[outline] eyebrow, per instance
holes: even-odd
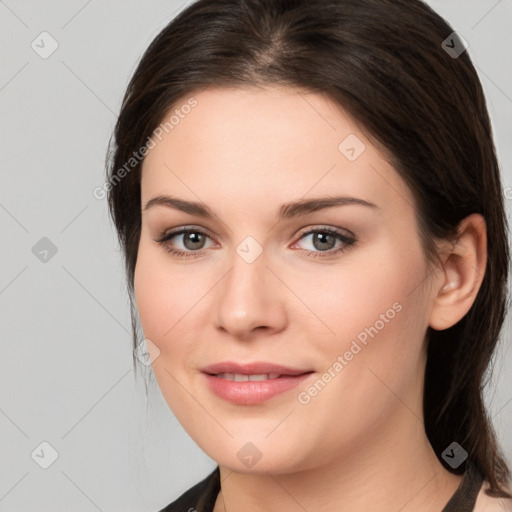
[[[278,215],[279,220],[283,220],[292,218],[323,209],[337,206],[352,205],[358,205],[368,207],[374,209],[380,209],[377,205],[362,199],[349,196],[330,196],[326,197],[295,201],[286,203],[281,206]],[[143,209],[146,210],[154,206],[159,205],[175,209],[193,215],[213,220],[216,216],[211,209],[202,203],[198,202],[188,201],[169,196],[160,195],[149,200]]]

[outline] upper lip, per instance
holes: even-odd
[[[287,375],[296,376],[311,372],[313,370],[295,368],[284,366],[269,362],[255,362],[243,364],[229,361],[225,361],[209,365],[201,369],[204,373],[212,374],[227,373],[251,375],[256,375],[272,373],[278,373],[281,375]]]

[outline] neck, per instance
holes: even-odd
[[[426,436],[422,421],[402,404],[398,404],[392,421],[386,420],[387,429],[381,424],[377,424],[349,449],[335,455],[324,465],[289,473],[244,474],[232,472],[228,468],[220,467],[221,489],[213,512],[268,512],[278,510],[289,512],[317,511],[322,512],[333,512],[377,509],[381,512],[440,512],[457,488],[462,478],[445,470],[437,458]]]

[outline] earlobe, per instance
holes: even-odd
[[[474,303],[484,277],[487,260],[487,240],[485,220],[480,214],[472,214],[460,222],[455,243],[450,245],[443,259],[443,264],[433,300],[429,324],[433,329],[442,330],[451,327],[464,317]]]

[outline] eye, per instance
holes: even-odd
[[[206,240],[211,238],[203,231],[196,228],[182,228],[176,231],[164,233],[160,238],[155,240],[160,244],[170,253],[179,257],[195,257],[201,254],[204,248]],[[183,249],[175,249],[176,242],[172,242],[173,238],[181,242]]]
[[[356,240],[355,238],[332,228],[327,227],[323,227],[307,231],[302,234],[299,241],[302,241],[310,238],[309,245],[310,248],[305,249],[308,255],[315,257],[324,257],[331,256],[338,253],[344,252],[353,247]]]
[[[301,235],[299,241],[302,241],[310,238],[310,248],[303,249],[308,256],[319,257],[327,257],[349,250],[357,242],[355,238],[335,229],[328,227],[323,227],[310,230]],[[211,240],[208,234],[197,228],[189,227],[170,232],[166,232],[156,241],[164,247],[166,251],[180,258],[188,258],[201,256],[203,254],[207,240]],[[181,244],[182,248],[178,248]]]

